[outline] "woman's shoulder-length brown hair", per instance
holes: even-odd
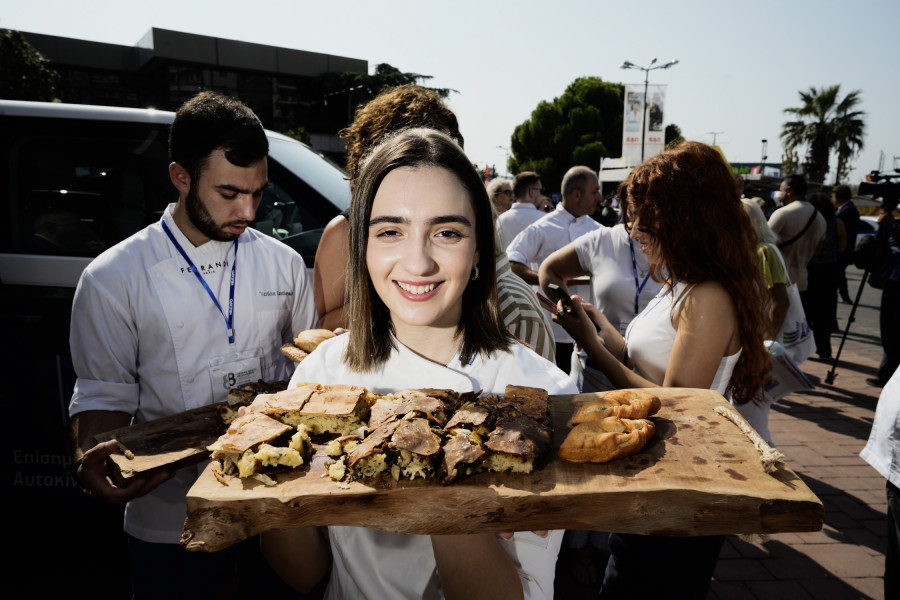
[[[491,203],[482,180],[461,148],[446,134],[428,128],[413,128],[394,134],[370,152],[363,164],[354,191],[349,214],[350,234],[350,249],[346,288],[349,300],[350,339],[344,355],[345,362],[353,371],[368,371],[376,369],[386,362],[394,348],[394,331],[388,308],[376,293],[367,269],[366,256],[372,207],[376,193],[387,174],[398,168],[442,168],[455,175],[468,193],[475,215],[475,234],[479,252],[478,277],[468,283],[462,297],[462,315],[457,330],[462,340],[460,354],[463,361],[468,363],[477,353],[489,354],[499,350],[508,351],[515,340],[502,323],[497,294],[493,220]]]
[[[742,354],[732,376],[732,393],[736,402],[743,403],[759,396],[769,369],[769,356],[764,345],[764,328],[765,287],[756,252],[757,236],[743,207],[730,166],[716,149],[700,142],[684,142],[649,159],[636,168],[619,187],[619,198],[625,213],[638,218],[640,228],[652,236],[654,247],[662,259],[662,267],[669,282],[699,283],[711,280],[721,283],[729,293],[735,305],[742,348]]]

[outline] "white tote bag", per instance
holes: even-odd
[[[797,366],[809,358],[815,351],[816,347],[812,332],[808,325],[796,283],[791,282],[786,287],[789,302],[789,306],[777,340],[784,348],[787,354]],[[790,281],[787,268],[780,252],[778,252],[786,275]]]

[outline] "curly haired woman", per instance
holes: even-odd
[[[664,283],[657,297],[631,322],[624,337],[607,320],[600,311],[575,297],[573,311],[557,319],[617,388],[658,387],[704,388],[718,391],[739,405],[759,397],[769,368],[769,356],[764,345],[764,285],[757,260],[756,235],[741,204],[729,166],[715,149],[702,143],[687,142],[653,157],[636,168],[618,190],[631,238],[640,245],[650,264],[653,278]],[[723,536],[675,537],[610,534],[611,555],[600,597],[647,597],[650,593],[679,590],[680,597],[704,598],[723,540]],[[664,570],[651,578],[645,577],[647,563]],[[601,327],[598,335],[591,320]]]

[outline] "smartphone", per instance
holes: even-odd
[[[558,300],[562,300],[564,311],[570,313],[573,309],[572,300],[569,294],[564,291],[556,284],[550,283],[548,285],[548,289],[552,296]]]
[[[563,312],[557,314],[562,318],[565,314],[573,311],[572,299],[569,294],[564,291],[556,284],[551,283],[547,285],[549,291],[557,300],[561,300],[563,304]],[[598,325],[591,320],[591,323],[599,334],[601,329]]]

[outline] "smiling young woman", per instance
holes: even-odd
[[[349,293],[349,333],[326,340],[298,366],[289,385],[303,381],[360,385],[375,393],[427,388],[502,394],[509,383],[546,389],[550,394],[575,394],[575,384],[554,364],[515,339],[502,323],[497,295],[492,208],[485,186],[461,148],[447,135],[433,130],[411,128],[384,141],[361,167],[349,213],[350,245],[347,285]],[[325,597],[416,598],[430,597],[501,598],[552,598],[556,560],[564,532],[454,535],[407,535],[354,527],[327,527],[264,532],[261,548],[277,572],[296,589],[309,591],[331,570]]]
[[[444,169],[433,167],[402,167],[392,171],[385,176],[375,196],[370,219],[366,258],[368,271],[375,291],[388,308],[397,338],[402,341],[414,336],[431,347],[428,357],[446,363],[456,350],[457,329],[462,309],[461,298],[475,271],[479,255],[475,235],[475,214],[467,192],[456,176]]]
[[[432,312],[432,323],[443,323],[442,343],[458,344],[460,357],[467,362],[480,351],[489,353],[507,348],[514,340],[503,324],[498,308],[492,207],[483,182],[459,147],[448,138],[431,130],[419,129],[392,138],[372,154],[362,169],[355,188],[350,214],[350,262],[348,270],[348,287],[354,290],[349,303],[349,322],[372,325],[368,327],[355,327],[347,349],[347,364],[363,372],[377,366],[386,359],[394,345],[394,336],[401,341],[411,332],[406,314]],[[406,284],[443,283],[434,298],[419,304],[406,297],[400,304],[399,286],[370,271],[370,261],[389,253],[383,248],[394,244],[418,248],[412,255],[395,264],[394,278]],[[385,229],[391,241],[373,237],[385,224],[385,217],[395,229]],[[432,337],[437,331],[428,327],[415,331],[421,337]],[[457,254],[452,267],[446,261]],[[406,236],[416,236],[417,242],[410,242]],[[432,271],[436,268],[445,270],[439,275]]]

